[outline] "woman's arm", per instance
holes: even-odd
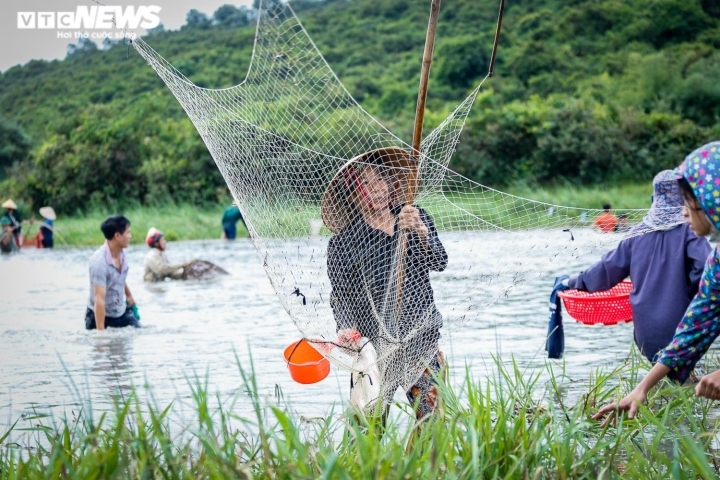
[[[350,251],[349,247],[338,240],[338,236],[334,236],[329,240],[327,252],[327,270],[331,285],[330,303],[338,330],[352,328],[357,329],[359,324],[357,311],[362,299],[358,295],[365,295],[364,289],[359,283],[359,276],[355,270],[349,258]]]
[[[637,410],[636,403],[644,401],[650,389],[666,376],[680,383],[686,380],[699,359],[704,355],[709,347],[720,334],[720,265],[717,249],[708,259],[698,293],[694,298],[680,323],[670,344],[655,357],[656,364],[642,382],[623,400],[604,407],[593,417],[597,419],[614,410],[629,410],[632,416]],[[715,391],[712,377],[706,380],[702,389],[695,389],[698,395],[714,397]]]
[[[426,266],[432,270],[438,271],[442,271],[447,267],[448,261],[448,257],[445,249],[439,238],[436,227],[432,218],[429,214],[422,209],[419,209],[419,218],[427,229],[427,233],[424,238],[419,238],[420,247],[424,249],[427,254],[425,258],[426,262]]]
[[[720,258],[719,260],[717,247],[708,258],[698,290],[677,328],[672,341],[665,349],[656,356],[655,360],[669,367],[671,371],[668,376],[672,379],[681,383],[687,379],[698,361],[705,353],[720,333]]]
[[[640,405],[645,402],[648,392],[670,372],[670,368],[660,363],[656,363],[651,370],[632,392],[621,400],[607,405],[601,408],[592,418],[598,420],[602,418],[609,413],[617,411],[628,411],[628,417],[633,419]]]
[[[568,283],[569,287],[584,291],[593,292],[607,290],[616,285],[629,276],[630,272],[630,264],[632,256],[632,242],[635,238],[622,240],[616,249],[604,255],[598,263],[576,276],[570,279]]]

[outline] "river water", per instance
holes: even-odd
[[[232,275],[208,282],[166,282],[151,285],[142,283],[142,263],[148,247],[132,246],[127,252],[130,265],[128,283],[139,306],[144,328],[87,332],[84,328],[84,315],[88,293],[88,261],[93,249],[40,250],[28,249],[16,255],[0,259],[0,432],[24,413],[38,411],[60,417],[90,403],[95,411],[109,410],[113,398],[123,398],[135,385],[145,400],[151,398],[161,408],[175,401],[176,420],[181,423],[193,417],[191,383],[196,377],[207,384],[209,392],[227,400],[239,393],[236,414],[250,413],[250,404],[244,392],[237,362],[249,371],[251,352],[260,393],[272,401],[279,386],[294,412],[305,417],[323,416],[343,406],[349,391],[349,374],[333,368],[328,378],[314,385],[298,385],[291,380],[282,357],[283,348],[300,337],[273,290],[262,267],[262,259],[248,239],[231,242],[218,241],[170,242],[167,254],[174,263],[202,257],[223,267]],[[453,383],[462,382],[467,366],[477,380],[495,371],[492,355],[498,355],[506,362],[513,358],[528,374],[545,369],[544,341],[547,327],[547,301],[555,274],[576,272],[595,262],[612,244],[591,254],[564,262],[545,275],[531,278],[461,327],[446,329],[443,348],[449,361]],[[571,393],[583,393],[583,384],[595,368],[615,366],[631,352],[632,324],[590,328],[566,318],[565,374],[575,382],[567,383]],[[452,288],[453,279],[437,274],[436,298],[442,299],[442,288]],[[451,261],[462,257],[450,241],[446,243]],[[518,251],[508,250],[507,257],[518,257]],[[561,361],[552,368],[563,369]]]

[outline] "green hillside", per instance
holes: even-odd
[[[509,0],[495,75],[487,84],[473,111],[451,167],[482,183],[503,187],[519,181],[531,184],[575,183],[586,184],[649,180],[659,169],[676,166],[691,149],[720,136],[720,7],[713,0]],[[133,50],[122,44],[102,48],[83,42],[62,61],[34,61],[0,73],[0,192],[37,204],[50,202],[62,211],[74,211],[120,199],[121,203],[146,203],[169,197],[176,201],[207,202],[224,195],[223,182],[201,140],[165,85]],[[292,3],[305,27],[345,85],[363,106],[403,139],[410,137],[429,2],[414,0],[305,0]],[[254,36],[253,11],[225,6],[209,18],[192,11],[182,30],[153,33],[145,41],[194,82],[205,87],[227,87],[241,82],[249,64]],[[438,124],[486,74],[498,7],[497,0],[444,0],[442,8],[428,101],[427,128]]]

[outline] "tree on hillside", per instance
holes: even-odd
[[[22,130],[19,125],[15,123],[0,117],[0,176],[4,176],[4,171],[14,163],[24,161],[27,157],[31,147],[31,140]]]
[[[249,23],[248,12],[244,6],[239,8],[229,4],[225,4],[220,7],[214,12],[213,17],[214,23],[219,26],[224,27],[238,28],[246,26]]]
[[[97,44],[92,40],[88,38],[80,38],[77,44],[69,44],[67,47],[67,52],[66,59],[84,55],[88,53],[93,52],[98,50]]]
[[[186,16],[186,25],[183,27],[192,28],[197,28],[206,29],[211,27],[212,23],[211,19],[205,14],[195,9],[191,9]]]
[[[156,27],[149,29],[146,30],[146,35],[150,36],[165,32],[165,27],[163,23],[159,23]]]

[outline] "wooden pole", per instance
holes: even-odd
[[[421,148],[423,124],[430,71],[440,8],[441,0],[432,0],[422,64],[413,134],[412,149],[413,164],[408,173],[408,188],[405,195],[405,206],[412,205],[419,189],[419,170],[421,158]],[[397,319],[401,313],[407,249],[408,249],[408,234],[402,231],[398,253],[398,262],[396,294],[396,306],[395,315]]]
[[[505,6],[505,0],[501,0],[497,24],[496,33],[494,41],[489,70],[488,75],[490,77],[492,77],[494,73],[494,65],[495,63],[497,50],[499,42],[502,23],[504,10]]]
[[[421,148],[423,125],[430,70],[433,53],[441,0],[432,0],[422,64],[415,118],[412,143],[413,153],[417,163],[420,161],[421,155],[420,148]],[[418,190],[418,171],[419,165],[416,163],[415,167],[409,173],[409,190],[406,194],[405,204],[410,206],[413,202]]]

